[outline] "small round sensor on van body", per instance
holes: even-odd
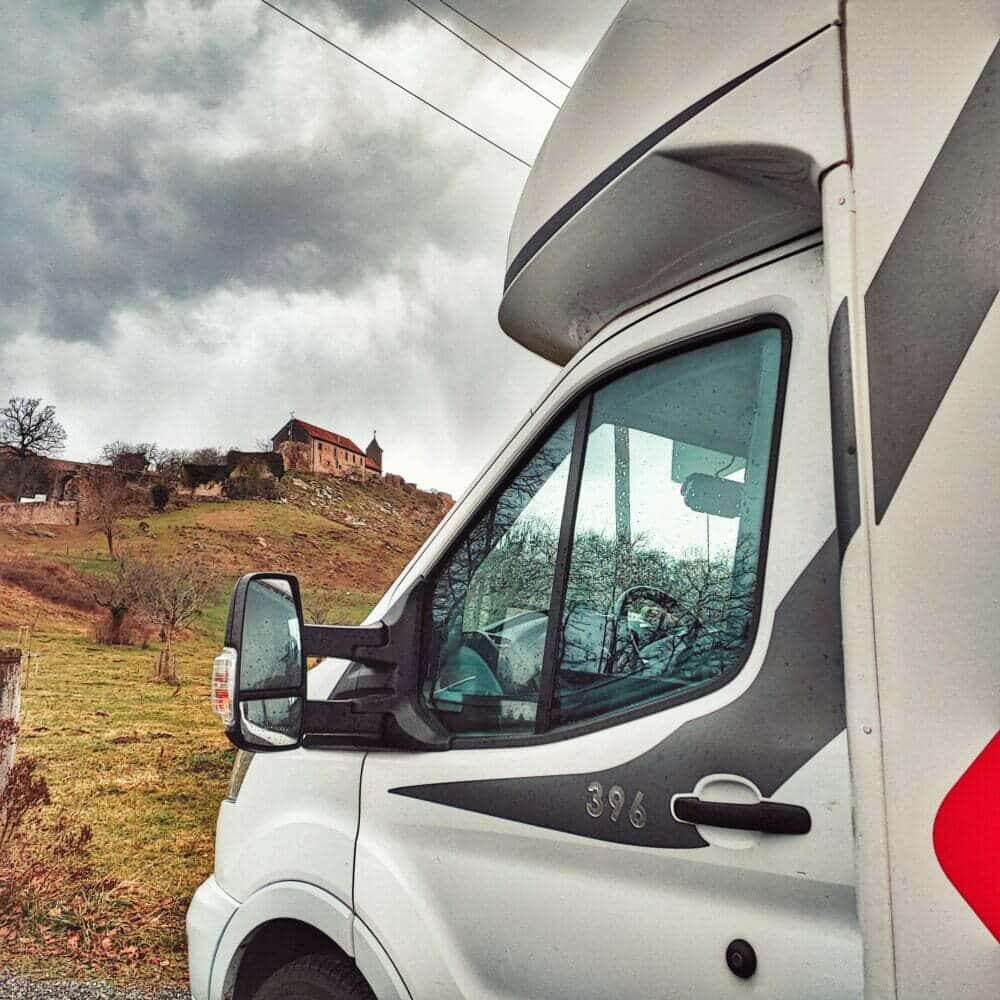
[[[757,969],[757,958],[754,949],[745,939],[735,939],[726,948],[726,962],[728,967],[733,974],[740,978],[749,979]]]

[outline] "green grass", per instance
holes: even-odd
[[[197,619],[197,629],[208,637],[214,637],[221,647],[223,643],[231,596],[231,588],[227,586],[219,586],[214,600],[203,609]]]
[[[64,554],[53,553],[45,557],[51,560],[62,563],[79,572],[93,575],[102,578],[110,577],[114,570],[114,564],[108,556],[72,554],[68,553]]]
[[[225,776],[232,754],[209,705],[209,669],[219,641],[200,631],[178,645],[182,686],[177,690],[151,681],[157,649],[102,647],[79,635],[43,633],[33,641],[38,661],[23,690],[24,717],[19,748],[39,760],[53,797],[52,811],[65,810],[94,829],[92,856],[100,872],[125,880],[143,878],[153,892],[165,895],[190,892],[209,871],[214,812],[225,790]],[[213,761],[213,767],[195,772],[190,769],[190,760]],[[169,828],[170,839],[163,839],[163,827]]]
[[[16,919],[16,936],[0,940],[7,962],[50,973],[90,971],[107,978],[129,979],[137,969],[92,946],[87,962],[60,951],[62,937],[78,927],[118,926],[121,936],[140,948],[142,967],[172,980],[184,978],[183,915],[193,890],[212,871],[215,818],[226,787],[234,754],[209,706],[211,662],[222,645],[232,585],[243,571],[271,568],[299,574],[308,611],[315,608],[322,624],[355,624],[363,618],[431,528],[433,517],[406,498],[340,483],[344,507],[324,514],[292,504],[241,502],[200,504],[123,521],[117,547],[138,556],[198,562],[218,584],[211,600],[175,645],[182,685],[176,689],[151,681],[160,645],[155,634],[147,647],[104,647],[91,639],[93,619],[10,588],[8,607],[0,597],[0,646],[16,642],[18,625],[35,623],[32,664],[23,689],[23,720],[18,754],[34,756],[51,792],[52,804],[29,820],[33,830],[63,814],[93,830],[88,872],[50,889],[40,902],[27,897],[19,916],[0,911],[0,933],[6,920]],[[102,536],[87,525],[57,530],[54,538],[2,535],[6,559],[57,561],[82,574],[103,577],[114,571]],[[365,525],[344,523],[345,516],[364,519]],[[134,919],[140,909],[152,918]]]

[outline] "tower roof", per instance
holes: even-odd
[[[367,459],[375,467],[381,470],[383,451],[377,440],[377,436],[375,431],[373,431],[373,436],[371,441],[366,448],[366,453]]]

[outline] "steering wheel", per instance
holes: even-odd
[[[686,619],[691,623],[687,628],[687,640],[694,640],[704,627],[704,622],[695,613],[680,605],[676,598],[663,588],[647,585],[636,585],[623,591],[616,602],[613,611],[613,624],[611,654],[608,659],[608,669],[618,658],[619,626],[629,604],[641,599],[653,601],[676,619]],[[629,630],[629,635],[635,655],[639,656],[639,647],[634,633]],[[662,631],[662,617],[656,631]]]

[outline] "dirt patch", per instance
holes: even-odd
[[[95,612],[76,609],[42,598],[23,589],[0,580],[0,627],[11,628],[34,624],[39,628],[83,633],[90,629],[97,617]]]

